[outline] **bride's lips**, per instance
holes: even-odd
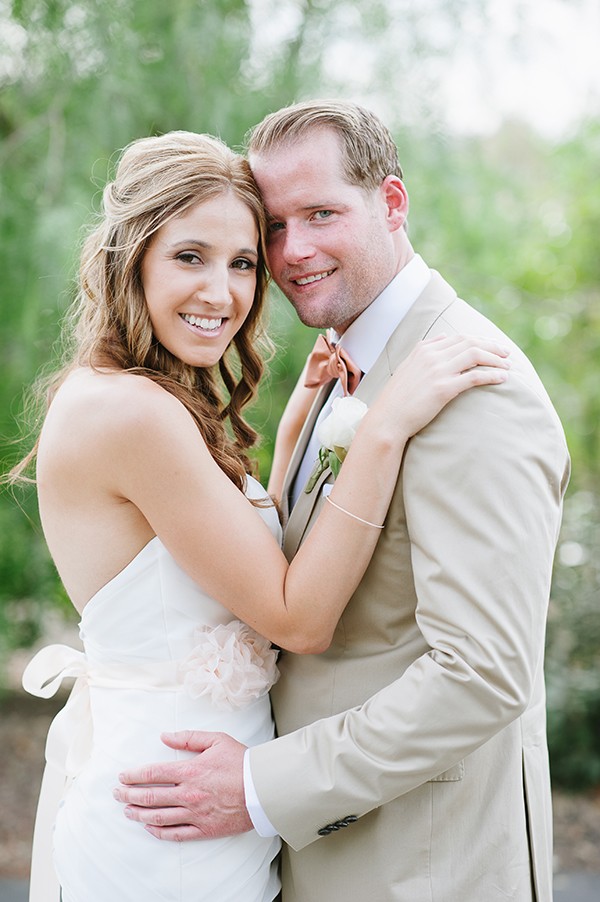
[[[222,332],[228,320],[226,317],[210,317],[191,314],[178,314],[189,329],[196,334],[200,334],[207,337],[219,336]]]

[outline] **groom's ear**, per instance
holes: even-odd
[[[388,229],[392,232],[397,230],[403,226],[408,216],[409,203],[408,194],[404,185],[401,179],[394,175],[389,175],[383,181],[380,186],[379,190],[386,209],[386,221]]]

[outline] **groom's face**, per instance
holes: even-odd
[[[346,181],[342,168],[341,149],[337,135],[329,129],[318,129],[299,140],[249,157],[253,172],[263,196],[269,219],[267,247],[269,269],[275,282],[294,306],[302,322],[312,327],[323,328],[332,327],[341,334],[394,277],[396,266],[393,243],[387,221],[387,208],[382,189],[367,191]]]

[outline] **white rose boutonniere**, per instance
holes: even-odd
[[[331,413],[324,419],[317,429],[317,436],[322,445],[319,456],[323,466],[329,465],[334,475],[337,476],[361,421],[369,409],[364,402],[352,396],[341,397],[333,400]]]
[[[325,453],[328,458],[328,463],[335,475],[337,475],[350,447],[352,441],[360,423],[368,409],[367,405],[359,399],[352,396],[347,396],[333,400],[331,413],[324,419],[317,429],[317,436],[323,447],[321,451]]]

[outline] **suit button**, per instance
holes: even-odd
[[[349,815],[333,823],[327,825],[317,831],[318,835],[325,836],[348,826],[349,824],[357,821],[358,817],[354,815]]]

